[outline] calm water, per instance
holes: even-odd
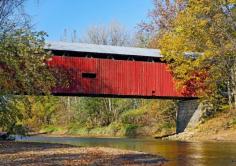
[[[51,137],[33,136],[35,137],[17,138],[17,140],[28,141],[32,141],[52,143],[63,143],[76,145],[83,146],[96,146],[109,147],[139,151],[151,153],[160,155],[169,160],[166,166],[236,166],[236,142],[202,142],[194,143],[174,141],[164,141],[152,139],[142,139],[120,138],[81,138],[59,137]]]

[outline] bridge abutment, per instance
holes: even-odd
[[[194,128],[198,124],[202,114],[202,104],[199,103],[199,100],[195,99],[193,100],[183,100],[179,101],[178,106],[177,116],[176,125],[176,133],[180,133],[185,131],[191,128]]]

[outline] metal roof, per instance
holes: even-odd
[[[156,49],[139,48],[133,47],[123,47],[119,46],[101,45],[92,44],[78,43],[73,43],[57,41],[51,41],[46,43],[45,49],[51,50],[64,51],[85,52],[90,53],[107,54],[126,55],[140,56],[151,57],[162,57],[160,50]]]

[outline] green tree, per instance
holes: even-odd
[[[0,113],[0,125],[3,129],[4,131],[8,131],[12,133],[24,134],[28,132],[29,131],[38,131],[44,126],[55,124],[57,119],[56,114],[57,109],[58,110],[60,105],[58,97],[48,96],[2,96],[1,98]]]
[[[11,109],[9,103],[12,102],[12,96],[0,96],[0,129],[4,130],[2,131],[7,131],[12,133],[16,133],[14,131],[16,126],[16,122],[20,119],[22,118],[21,113],[14,109]],[[26,132],[20,132],[20,134],[24,134]]]

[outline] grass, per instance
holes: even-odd
[[[138,128],[138,126],[130,124],[124,124],[113,122],[115,123],[111,123],[109,126],[101,127],[96,127],[88,129],[89,128],[83,127],[78,127],[74,126],[65,133],[74,135],[89,136],[126,136],[131,137],[136,136],[136,131]]]
[[[43,127],[42,128],[40,131],[40,132],[45,133],[57,133],[55,132],[59,133],[63,132],[65,129],[62,128],[57,126],[52,125],[48,125]]]

